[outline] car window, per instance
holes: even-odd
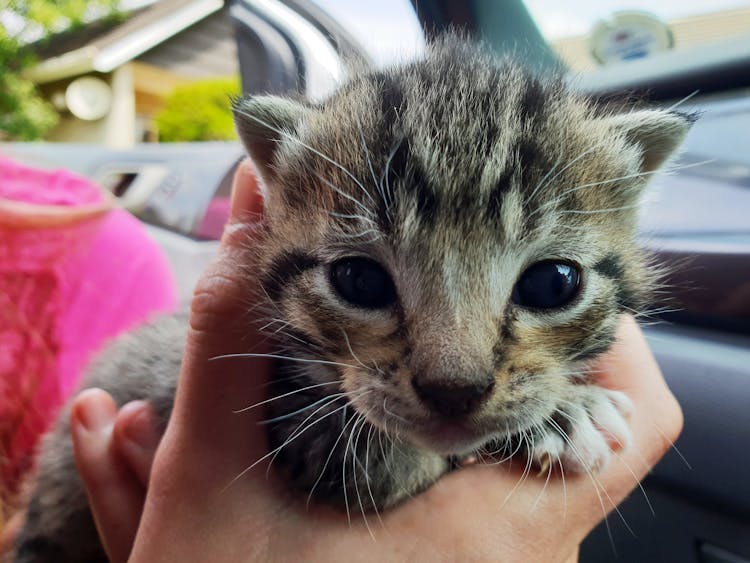
[[[672,51],[682,51],[706,45],[730,41],[750,31],[750,7],[745,0],[663,0],[659,2],[637,2],[617,0],[580,0],[574,3],[566,3],[555,0],[525,0],[525,4],[544,36],[567,65],[575,71],[592,71],[607,66],[658,55]]]
[[[414,57],[424,49],[424,36],[415,12],[409,0],[384,0],[377,2],[353,2],[349,0],[315,0],[315,3],[337,20],[358,40],[372,58],[373,62],[379,66]]]

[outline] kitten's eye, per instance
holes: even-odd
[[[396,298],[396,293],[394,285],[388,273],[377,263],[369,259],[358,257],[340,259],[331,265],[330,274],[331,284],[339,295],[346,301],[356,306],[371,309],[383,308],[395,302]]]
[[[546,260],[534,264],[524,271],[517,282],[512,295],[512,301],[521,306],[533,309],[551,309],[563,307],[571,301],[577,294],[580,283],[580,274],[577,268],[569,263]]]

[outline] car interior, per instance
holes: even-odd
[[[580,74],[569,72],[571,85],[603,100],[624,97],[700,115],[675,166],[653,182],[640,227],[641,243],[671,268],[667,290],[640,321],[670,387],[683,407],[685,421],[683,434],[637,490],[584,541],[580,555],[581,562],[750,563],[750,253],[750,34],[697,49],[677,50]],[[23,162],[65,167],[85,175],[107,189],[142,222],[167,255],[179,285],[179,300],[187,302],[199,273],[215,253],[226,213],[233,173],[244,152],[237,141],[200,143],[140,144],[131,149],[91,148],[83,145],[1,144],[0,151]],[[342,3],[306,0],[234,0],[227,11],[234,28],[244,93],[295,93],[314,101],[322,99],[340,83],[353,61],[378,64],[345,19],[338,17]],[[550,46],[527,4],[521,0],[413,0],[404,4],[426,36],[457,28],[488,43],[497,53],[514,55],[539,71],[568,70]],[[564,6],[574,11],[575,1]]]

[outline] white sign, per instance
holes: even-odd
[[[646,12],[630,11],[615,13],[609,21],[600,21],[594,28],[590,37],[590,49],[594,58],[601,64],[645,58],[657,52],[666,51],[673,46],[673,38],[669,27],[655,16]]]

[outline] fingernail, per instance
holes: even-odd
[[[101,390],[86,390],[77,400],[75,406],[75,415],[78,421],[84,429],[90,432],[99,432],[114,422],[115,410],[114,405],[109,397]]]
[[[252,217],[261,214],[263,210],[263,201],[261,196],[255,171],[252,164],[249,159],[245,159],[239,166],[236,172],[231,197],[230,211],[231,217],[235,219],[248,216]]]
[[[125,440],[140,448],[147,449],[151,449],[158,444],[159,437],[154,428],[153,418],[147,403],[143,401],[135,401],[125,406],[122,410],[129,409],[137,411],[129,417],[123,427],[123,436]]]

